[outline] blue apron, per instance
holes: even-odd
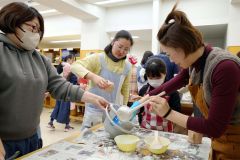
[[[112,92],[108,92],[102,89],[101,89],[96,85],[89,89],[89,93],[90,92],[103,97],[111,103],[113,103],[121,105],[123,104],[123,97],[121,93],[122,85],[131,68],[130,62],[126,61],[125,62],[125,66],[123,72],[119,74],[109,70],[105,61],[105,54],[103,53],[104,54],[99,54],[100,58],[101,69],[99,75],[100,76],[114,83],[114,88]],[[103,122],[105,117],[104,115],[104,111],[98,107],[93,105],[94,104],[86,103],[85,105],[85,109],[83,121],[81,131],[85,128],[89,128],[99,123]]]

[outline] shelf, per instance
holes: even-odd
[[[75,121],[79,121],[82,122],[83,121],[83,117],[84,111],[85,103],[79,102],[81,103],[75,103],[75,109],[70,111],[70,119]]]
[[[82,122],[83,120],[83,116],[74,116],[70,115],[70,120],[73,121],[71,120],[78,121]]]

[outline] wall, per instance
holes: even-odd
[[[122,29],[131,30],[147,29],[151,29],[152,27],[152,3],[140,3],[142,4],[137,4],[133,5],[125,6],[111,8],[107,10],[106,23],[106,31],[117,31]]]
[[[199,26],[203,25],[222,24],[226,24],[228,21],[229,0],[181,0],[178,5],[177,9],[184,11],[187,15],[189,19],[193,24],[194,25]],[[166,17],[169,12],[170,12],[176,1],[168,0],[164,0],[163,3],[163,9],[162,7],[160,14],[161,12],[162,16]]]
[[[143,53],[147,50],[151,50],[151,42],[149,41],[135,41],[135,42],[132,48],[131,49],[130,54],[134,55],[138,60],[137,66],[139,64],[143,56]]]
[[[44,19],[45,21],[45,32],[44,37],[58,36],[65,35],[69,35],[80,34],[81,32],[81,23],[82,21],[78,19],[74,18],[70,16],[64,15],[59,15],[57,16],[49,17]]]
[[[225,39],[223,38],[206,38],[208,39],[204,39],[204,42],[211,45],[212,46],[216,47],[225,48]]]
[[[229,16],[229,21],[227,35],[227,46],[240,46],[240,23],[239,19],[240,11],[240,3],[235,3],[237,4],[232,4],[230,5]]]

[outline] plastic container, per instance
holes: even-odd
[[[132,133],[132,129],[133,129],[135,125],[133,123],[129,122],[120,122],[120,121],[117,123],[113,121],[114,117],[116,117],[115,113],[111,110],[109,112],[108,107],[105,108],[106,117],[104,121],[104,125],[105,131],[109,133],[110,137],[110,138],[114,138],[119,135],[127,134],[131,134]],[[114,108],[118,108],[120,106],[112,104]]]

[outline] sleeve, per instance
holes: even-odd
[[[126,105],[127,105],[129,97],[130,87],[130,82],[129,84],[130,80],[131,72],[130,70],[124,81],[122,87],[121,92],[124,98],[123,99],[123,104]]]
[[[208,135],[210,137],[216,138],[221,136],[224,132],[232,117],[235,107],[239,93],[240,83],[240,70],[239,66],[234,62],[230,60],[225,60],[216,66],[216,67],[213,71],[211,82],[212,87],[211,102],[209,106],[209,114],[207,119],[203,118],[195,117],[189,117],[187,123],[187,128],[194,131]]]
[[[179,66],[174,63],[173,66],[173,71],[174,75],[178,74],[179,72]]]
[[[73,85],[57,73],[57,72],[54,66],[52,66],[51,62],[47,59],[43,57],[43,60],[46,66],[46,68],[48,76],[48,82],[47,91],[49,91],[52,96],[56,99],[62,99],[62,100],[75,102],[80,101],[84,92],[81,88],[76,85]]]
[[[72,72],[76,75],[82,78],[83,78],[90,72],[94,72],[92,73],[98,74],[98,72],[100,69],[99,55],[98,54],[94,54],[89,56],[88,56],[80,60],[78,60],[74,63],[71,66],[71,72]]]

